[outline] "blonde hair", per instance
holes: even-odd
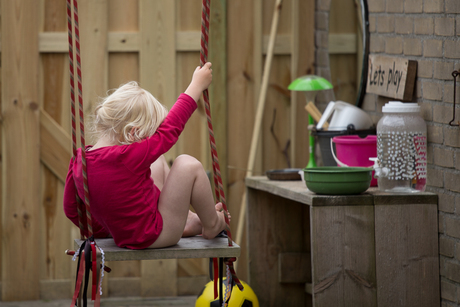
[[[168,111],[153,95],[139,86],[137,82],[132,81],[122,85],[112,93],[103,99],[100,104],[96,107],[93,131],[96,138],[107,137],[113,142],[117,144],[129,144],[140,141],[153,135],[166,116]]]

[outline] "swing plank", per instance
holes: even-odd
[[[150,249],[134,250],[125,248],[121,248],[117,246],[112,238],[96,239],[96,243],[104,252],[106,261],[148,260],[159,259],[175,259],[198,258],[222,258],[239,257],[241,253],[240,245],[233,243],[233,246],[228,246],[228,239],[224,237],[220,237],[208,240],[200,236],[185,238],[181,238],[179,242],[175,245],[170,247],[158,249]],[[77,250],[84,241],[77,239],[75,241],[75,249]]]

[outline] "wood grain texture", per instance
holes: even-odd
[[[108,3],[109,16],[108,17],[108,47],[109,51],[108,70],[108,87],[111,89],[116,88],[129,81],[139,81],[139,39],[140,35],[139,28],[139,5],[138,0],[110,0]],[[109,295],[123,295],[120,293],[130,293],[129,290],[133,288],[129,281],[133,278],[140,278],[141,274],[141,264],[139,260],[133,261],[111,262],[107,265],[112,268],[112,272],[106,275],[108,283],[108,287]],[[133,43],[137,43],[135,52],[116,52],[111,49],[114,43],[113,37],[118,37],[117,44],[121,48],[128,48]],[[133,291],[131,295],[140,294],[140,287],[137,291]],[[141,281],[133,282],[139,287]]]
[[[161,0],[152,1],[148,0],[140,0],[139,5],[139,20],[141,36],[140,42],[139,63],[140,85],[145,89],[149,91],[163,104],[169,109],[174,103],[176,99],[175,89],[176,67],[175,39],[176,21],[175,11],[176,7],[175,1]],[[177,295],[177,260],[174,259],[166,261],[153,261],[141,263],[141,296],[173,296]],[[167,160],[172,160],[178,155],[177,151],[177,147],[174,147],[165,155]]]
[[[309,207],[265,192],[248,189],[248,217],[247,221],[248,237],[248,251],[249,273],[248,282],[258,296],[260,306],[307,306],[307,296],[304,283],[278,283],[280,257],[286,253],[310,253],[310,224]]]
[[[303,284],[303,291],[313,294],[313,298],[308,298],[305,303],[319,306],[440,306],[437,209],[437,195],[432,193],[404,194],[393,195],[381,192],[374,188],[364,195],[356,196],[319,196],[301,189],[300,181],[270,181],[264,177],[251,177],[246,179],[248,190],[248,225],[249,273],[251,286],[272,299],[270,292],[282,297],[288,297],[286,287],[292,284],[271,283],[284,275],[284,280],[296,280],[295,267],[285,258],[294,259],[302,253],[311,253],[311,263],[312,283]],[[298,242],[303,241],[309,249],[302,251],[291,248],[291,239],[292,235]],[[299,221],[300,210],[308,210],[309,214]],[[302,258],[296,262],[298,270],[302,267]],[[292,292],[289,296],[298,296],[301,292]],[[300,234],[301,225],[308,227]],[[273,268],[274,261],[278,262],[277,268]]]
[[[40,192],[39,121],[39,82],[38,78],[39,62],[38,42],[39,20],[36,13],[39,9],[39,1],[1,1],[2,11],[10,13],[2,15],[1,26],[3,49],[1,54],[2,62],[2,149],[2,289],[2,300],[31,300],[39,298],[39,271],[37,267],[36,253],[39,249],[39,231],[40,227],[39,216],[40,200],[38,196]]]
[[[395,204],[389,199],[390,205],[386,204],[385,199],[381,199],[375,207],[375,224],[376,264],[378,291],[378,306],[440,306],[438,243],[437,204],[423,204],[405,203]]]
[[[158,249],[150,249],[134,250],[117,247],[112,239],[97,239],[96,242],[104,251],[105,255],[107,261],[146,260],[169,259],[200,258],[209,258],[238,257],[240,254],[240,247],[236,244],[229,248],[227,239],[222,237],[207,240],[199,236],[195,236],[196,237],[183,238],[175,245],[170,247]],[[78,248],[82,243],[82,241],[77,239],[75,242],[75,248]]]
[[[40,159],[53,173],[53,175],[59,179],[61,183],[65,183],[66,175],[67,177],[68,166],[71,156],[71,149],[69,145],[71,141],[70,135],[45,111],[41,110],[40,113]]]
[[[316,2],[312,0],[296,0],[292,2],[291,12],[292,10],[291,41],[291,69],[290,82],[301,76],[315,73],[315,22],[315,12]],[[290,130],[291,146],[290,150],[291,156],[291,167],[297,167],[302,168],[307,165],[309,157],[308,123],[307,116],[303,109],[307,101],[304,93],[292,91],[291,96],[290,116],[291,122],[295,122],[295,127],[292,123]]]
[[[338,196],[332,195],[318,195],[308,190],[304,183],[301,181],[282,181],[270,180],[264,176],[254,177],[250,177],[245,180],[247,187],[258,189],[302,203],[306,205],[319,206],[360,205],[373,206],[373,197],[370,193],[376,189],[371,189],[359,195]]]
[[[377,306],[374,233],[374,206],[324,206],[324,207],[311,207],[312,240],[313,300],[314,306]]]
[[[83,93],[85,117],[86,120],[85,125],[86,131],[89,131],[90,124],[89,119],[99,101],[99,97],[103,97],[108,89],[108,53],[107,49],[108,41],[108,0],[91,1],[90,0],[81,1],[79,9],[80,21],[80,35],[81,45]]]

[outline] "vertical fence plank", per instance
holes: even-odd
[[[227,19],[226,0],[213,0],[211,6],[209,48],[209,55],[208,60],[213,63],[213,81],[210,90],[210,99],[214,133],[216,141],[216,145],[218,150],[218,155],[225,194],[227,191],[227,166],[228,162],[227,153],[227,78],[227,42],[226,27]]]
[[[134,296],[140,295],[140,289],[131,285],[140,285],[132,280],[140,280],[140,273],[141,261],[114,261],[107,265],[113,269],[111,273],[106,275],[109,287],[109,295],[117,296],[121,296],[125,295]],[[139,32],[139,25],[138,13],[139,11],[138,0],[109,0],[109,13],[108,32]],[[108,82],[109,88],[116,88],[122,84],[132,80],[139,81],[139,58],[138,53],[130,52],[109,53],[108,78]]]
[[[315,26],[314,22],[315,18],[315,0],[295,0],[292,9],[293,18],[292,39],[291,74],[292,81],[301,76],[309,74],[314,74],[315,56],[315,45],[314,36]],[[291,107],[296,107],[292,109],[291,115],[296,117],[296,126],[292,127],[296,142],[295,147],[292,147],[293,157],[291,162],[293,167],[303,168],[307,165],[309,152],[308,127],[307,113],[304,108],[306,104],[306,98],[304,93],[291,91],[291,99],[297,100],[293,105],[291,100]]]
[[[238,218],[243,194],[245,190],[244,180],[252,133],[257,97],[261,79],[261,51],[262,43],[260,30],[262,24],[260,16],[262,4],[261,0],[250,2],[243,0],[232,0],[228,4],[227,32],[228,36],[227,57],[228,67],[227,98],[229,103],[228,114],[228,145],[228,163],[230,167],[228,175],[228,193],[229,207],[233,217],[231,226],[234,231],[239,222]],[[245,257],[246,250],[242,247],[242,254],[238,261],[238,275],[241,279],[246,280]],[[237,242],[240,246],[245,247],[244,242]]]
[[[108,32],[108,0],[100,0],[96,1],[88,0],[79,1],[80,5],[79,11],[80,19],[81,46],[83,90],[83,95],[85,106],[85,128],[89,128],[89,115],[92,114],[99,97],[104,96],[108,88],[108,54],[107,50]],[[88,137],[87,145],[90,141]]]
[[[176,68],[175,31],[175,1],[165,0],[140,0],[139,9],[141,38],[140,45],[139,63],[140,67],[140,78],[141,86],[149,91],[161,102],[170,109],[176,98],[175,86]],[[177,260],[161,260],[156,261],[143,261],[141,265],[141,296],[173,296],[177,295]],[[169,161],[171,156],[176,157],[174,148],[165,156]]]
[[[42,167],[41,222],[45,226],[40,234],[45,249],[40,258],[41,267],[40,278],[41,283],[40,298],[46,298],[67,297],[67,291],[60,291],[61,287],[57,287],[56,280],[67,280],[63,284],[70,288],[70,259],[62,251],[70,247],[67,236],[71,225],[64,216],[62,208],[62,199],[63,183],[46,167]],[[44,111],[59,124],[61,123],[63,104],[63,83],[69,80],[63,78],[63,70],[68,68],[66,64],[66,54],[47,53],[42,55],[41,83],[41,98]],[[57,0],[42,1],[43,16],[43,31],[48,32],[66,31],[67,26],[65,17],[66,5],[63,1]],[[55,291],[49,290],[54,287]]]
[[[2,12],[9,12],[2,15],[2,54],[2,114],[3,122],[2,139],[3,143],[2,150],[3,169],[2,174],[2,274],[2,300],[30,300],[39,298],[39,270],[37,264],[37,254],[40,250],[39,245],[39,214],[40,192],[39,169],[40,165],[39,148],[39,108],[38,71],[39,63],[38,40],[39,20],[37,12],[39,8],[39,1],[13,1],[3,0],[1,4]]]

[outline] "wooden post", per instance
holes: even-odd
[[[19,300],[33,300],[39,298],[39,269],[37,261],[40,252],[39,241],[40,176],[39,125],[39,80],[38,76],[39,60],[38,42],[39,20],[37,12],[39,11],[39,1],[30,1],[20,0],[14,1],[2,0],[1,7],[3,13],[1,24],[2,50],[1,54],[2,68],[2,174],[2,299],[6,301]]]

